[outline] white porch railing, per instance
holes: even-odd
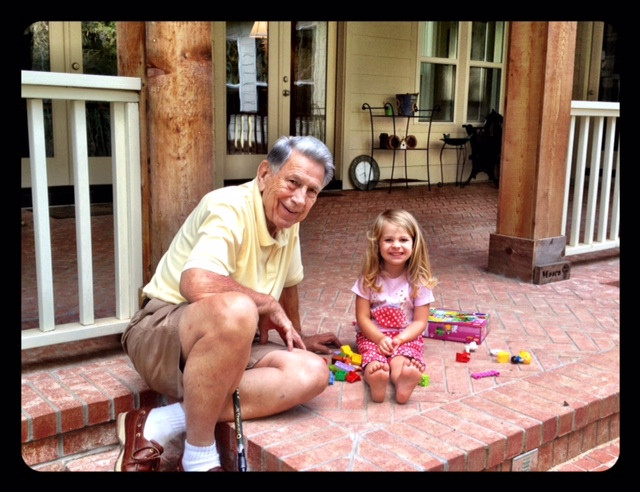
[[[567,237],[565,256],[598,251],[619,247],[620,205],[620,133],[616,126],[620,115],[620,103],[581,101],[572,101],[570,136],[566,173],[566,183],[561,234]]]
[[[30,348],[121,333],[138,307],[138,289],[142,282],[142,257],[139,120],[138,105],[141,82],[138,78],[43,72],[22,71],[22,96],[27,103],[30,160],[38,300],[39,328],[22,330],[22,349]],[[78,268],[79,322],[56,325],[55,320],[47,173],[45,143],[43,103],[47,99],[58,99],[70,101],[70,128],[72,144]],[[87,101],[105,101],[111,104],[112,167],[114,230],[116,311],[115,317],[96,320],[94,312],[92,257],[89,186],[89,167],[85,107]]]

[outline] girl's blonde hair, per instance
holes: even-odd
[[[367,246],[362,270],[363,284],[364,291],[370,289],[380,292],[382,287],[377,283],[377,279],[382,272],[383,260],[380,253],[379,244],[384,226],[389,223],[406,230],[413,240],[412,254],[406,266],[406,270],[408,281],[411,287],[411,297],[415,298],[418,294],[419,287],[424,286],[432,289],[438,284],[438,279],[432,275],[427,245],[420,225],[411,213],[403,209],[388,209],[378,215],[367,235]]]

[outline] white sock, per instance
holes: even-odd
[[[182,464],[184,471],[207,471],[217,466],[220,466],[220,459],[215,441],[211,445],[202,447],[190,445],[185,439],[185,446],[182,460]]]
[[[153,408],[147,417],[143,432],[144,438],[148,440],[153,440],[164,447],[177,435],[186,431],[186,419],[184,411],[180,402],[179,402],[162,407]]]

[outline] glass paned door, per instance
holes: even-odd
[[[327,22],[294,22],[291,31],[291,49],[292,53],[291,68],[291,94],[290,123],[289,134],[294,135],[312,135],[325,142],[326,127],[327,49]]]
[[[326,82],[331,79],[335,57],[328,57],[331,47],[335,48],[335,23],[319,22],[281,22],[239,21],[220,24],[214,25],[214,56],[225,60],[223,77],[219,72],[213,76],[224,89],[223,93],[216,89],[217,99],[225,102],[224,119],[216,114],[216,125],[224,127],[224,140],[220,131],[217,138],[217,160],[224,165],[223,177],[216,177],[216,186],[222,186],[226,183],[252,179],[260,162],[264,159],[273,142],[282,135],[313,135],[324,141],[331,149],[333,125],[328,125],[334,110],[334,88]]]
[[[117,75],[117,50],[115,22],[52,22],[40,21],[32,24],[25,30],[23,39],[24,57],[21,68],[25,70],[96,74],[105,75]],[[69,147],[71,138],[68,134],[66,102],[46,100],[44,104],[46,126],[45,131],[45,139],[48,161],[49,186],[71,185],[73,181]],[[110,157],[111,153],[110,122],[109,105],[105,103],[87,101],[87,112],[88,146],[90,161],[90,184],[111,184]],[[31,184],[28,156],[29,152],[25,108],[22,147],[22,187],[29,188]]]
[[[246,22],[227,22],[226,37],[226,118],[227,154],[267,154],[268,119],[268,71],[269,67],[268,46],[268,22]]]

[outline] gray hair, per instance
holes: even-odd
[[[283,136],[278,139],[273,146],[267,156],[268,161],[272,170],[276,172],[289,160],[294,150],[299,153],[323,166],[325,173],[322,187],[324,188],[332,179],[335,171],[335,167],[332,154],[326,145],[314,136]]]

